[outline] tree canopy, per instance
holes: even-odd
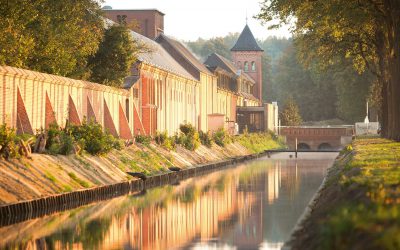
[[[265,0],[262,4],[262,8],[258,18],[266,22],[279,18],[282,23],[292,23],[294,37],[300,51],[299,57],[304,65],[309,66],[314,59],[318,60],[318,64],[322,69],[346,60],[351,60],[354,67],[360,73],[368,70],[377,77],[377,82],[381,89],[381,119],[383,136],[400,141],[400,107],[399,103],[400,85],[400,2],[396,0],[371,0],[367,1],[345,0],[326,1],[322,0],[309,1],[295,0]]]
[[[88,57],[92,55],[97,51],[103,32],[103,23],[101,10],[98,2],[93,0],[86,0],[78,1],[68,0],[62,1],[40,0],[35,1],[23,0],[8,1],[6,0],[0,0],[0,24],[1,22],[0,31],[2,35],[0,38],[0,64],[5,64],[11,66],[26,68],[43,72],[65,76],[84,77],[86,73],[86,65]]]
[[[117,25],[115,24],[106,29],[104,33],[104,37],[95,55],[89,59],[89,63],[88,65],[91,71],[90,80],[96,82],[116,87],[121,86],[125,77],[129,74],[132,63],[136,60],[136,54],[139,50],[138,45],[132,38],[127,27],[123,25]]]
[[[136,58],[137,53],[142,52],[144,47],[132,39],[128,27],[134,24],[115,24],[107,28],[104,20],[103,13],[97,0],[83,0],[79,1],[69,0],[62,1],[40,0],[33,1],[27,0],[18,0],[12,1],[0,0],[0,33],[0,65],[5,65],[24,68],[52,74],[87,80],[118,87],[129,74],[130,67]]]

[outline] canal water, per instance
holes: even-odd
[[[290,158],[289,153],[278,153],[271,156],[262,158],[201,176],[188,179],[175,184],[152,189],[138,194],[129,195],[40,218],[0,228],[0,249],[143,249],[147,250],[166,249],[280,249],[311,199],[321,184],[328,168],[332,165],[338,153],[299,153],[299,159]]]

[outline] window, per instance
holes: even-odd
[[[239,62],[238,60],[237,65],[238,69],[241,69],[242,67],[240,60]]]
[[[251,70],[254,71],[256,70],[256,65],[254,61],[251,63]]]
[[[125,102],[126,106],[126,117],[129,124],[129,99],[126,99],[126,104]]]
[[[246,60],[244,63],[244,71],[247,72],[248,72],[249,68],[248,62]]]

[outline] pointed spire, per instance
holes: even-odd
[[[246,23],[246,25],[239,37],[236,43],[231,50],[232,51],[263,51],[257,43],[257,42],[252,33],[248,25]]]

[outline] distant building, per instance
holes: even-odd
[[[164,32],[164,16],[165,14],[156,9],[134,10],[125,10],[113,9],[108,6],[103,9],[106,17],[117,23],[130,24],[134,23],[138,25],[138,29],[135,29],[135,31],[151,39],[155,39],[156,37]]]
[[[233,61],[236,67],[242,70],[254,79],[255,83],[255,87],[253,89],[253,94],[262,104],[262,59],[263,51],[258,44],[253,35],[247,23],[236,43],[231,50]]]

